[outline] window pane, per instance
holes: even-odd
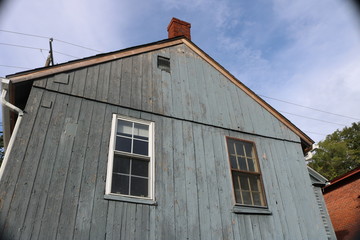
[[[132,177],[131,180],[131,195],[145,197],[149,196],[148,195],[148,179],[140,178],[136,177]]]
[[[248,157],[253,157],[252,148],[253,150],[253,145],[252,143],[244,142],[243,143],[245,147],[246,155]]]
[[[119,135],[121,135],[131,137],[132,135],[132,122],[122,120],[118,120],[117,133]]]
[[[240,182],[242,191],[243,190],[249,190],[248,177],[242,176],[240,176]]]
[[[116,173],[120,173],[129,174],[130,166],[130,160],[129,158],[115,155],[114,157],[113,168],[113,172]]]
[[[259,179],[257,176],[253,176],[251,177],[250,178],[250,182],[251,190],[254,191],[259,191],[258,183]]]
[[[132,160],[132,175],[136,175],[146,177],[148,177],[148,161],[133,159]]]
[[[229,154],[235,154],[234,148],[235,150],[235,144],[234,146],[235,142],[235,141],[231,139],[227,139],[228,149]]]
[[[129,195],[129,176],[120,175],[116,174],[113,174],[111,190],[112,193],[123,194]]]
[[[260,197],[260,193],[256,192],[251,193],[253,194],[254,205],[262,206],[260,205],[262,205],[261,202]]]
[[[235,156],[230,156],[230,158],[231,168],[235,169],[239,169],[237,165],[237,161]]]
[[[237,142],[236,145],[236,149],[237,155],[244,156],[244,152],[243,145],[241,142]]]
[[[131,153],[131,139],[127,138],[120,137],[116,137],[116,145],[115,150],[127,152]]]
[[[248,170],[252,172],[255,172],[254,160],[251,158],[247,158],[248,164],[249,169]]]
[[[236,173],[233,173],[233,185],[235,190],[239,190],[240,188],[239,189],[239,184],[238,180],[239,176],[238,177]]]
[[[148,131],[149,127],[150,126],[146,125],[137,123],[134,123],[134,138],[142,139],[147,140],[148,140],[149,130]]]
[[[251,196],[249,191],[242,191],[243,200],[243,204],[252,205]]]
[[[148,142],[137,140],[134,139],[133,152],[134,153],[148,156]]]
[[[241,157],[238,158],[238,159],[240,167],[240,170],[243,170],[247,171],[248,170],[247,167],[245,158]]]

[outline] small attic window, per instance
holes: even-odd
[[[170,73],[170,58],[167,58],[162,56],[158,56],[157,61],[157,67],[160,69]]]

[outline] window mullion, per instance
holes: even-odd
[[[250,178],[248,175],[247,180],[247,181],[249,188],[250,195],[251,199],[252,205],[256,205],[254,203],[253,197],[253,193],[250,182]]]
[[[242,192],[241,183],[240,176],[236,176],[237,178],[239,189],[241,200],[242,204],[244,204],[244,201]]]
[[[249,170],[248,161],[246,152],[245,145],[243,145],[243,149],[244,153],[245,161],[247,169],[248,172]]]
[[[132,174],[132,158],[130,158],[130,162],[129,173],[129,187],[128,190],[130,196],[131,194],[131,182],[132,176],[131,178]]]

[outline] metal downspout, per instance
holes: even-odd
[[[7,90],[3,88],[1,96],[1,101],[2,105],[8,107],[9,109],[18,113],[18,117],[11,136],[6,150],[0,170],[0,181],[1,181],[3,174],[5,168],[8,161],[9,155],[13,146],[22,118],[24,113],[21,109],[8,102],[5,98],[6,98]],[[1,82],[8,85],[10,82],[10,80],[5,78],[1,78]]]

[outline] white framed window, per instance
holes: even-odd
[[[112,199],[122,199],[126,198],[139,199],[154,199],[154,139],[154,123],[152,122],[113,114],[109,151],[106,186],[105,195],[111,196]]]

